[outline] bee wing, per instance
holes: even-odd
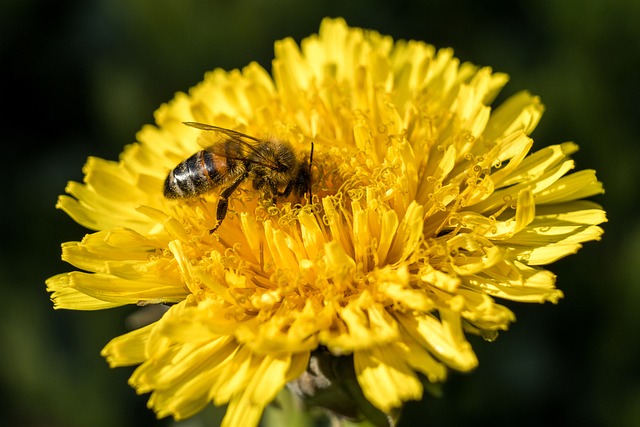
[[[241,140],[246,141],[244,140],[252,141],[248,144],[255,144],[261,142],[258,138],[253,137],[240,132],[229,129],[197,122],[182,122],[187,126],[206,131],[210,131],[213,133],[203,132],[199,138],[199,142],[205,149],[212,145],[221,141],[221,134],[232,139]]]
[[[264,142],[259,139],[243,133],[233,130],[212,125],[195,122],[184,122],[185,125],[198,129],[212,132],[202,132],[198,139],[198,143],[214,154],[223,157],[235,160],[247,161],[259,164],[274,169],[278,168],[273,161],[265,157],[254,145]],[[238,153],[235,155],[230,155],[230,153]]]

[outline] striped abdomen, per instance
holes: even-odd
[[[196,153],[179,164],[170,172],[165,180],[164,187],[164,197],[173,199],[182,198],[189,198],[201,195],[230,180],[234,180],[245,172],[246,168],[243,162],[215,154],[207,150],[203,150]]]

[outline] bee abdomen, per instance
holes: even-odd
[[[170,172],[165,180],[164,187],[164,196],[171,199],[196,197],[209,191],[218,186],[224,181],[228,171],[228,159],[215,155],[206,150],[202,150],[188,158],[179,164]]]

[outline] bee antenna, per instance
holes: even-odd
[[[312,203],[312,184],[311,180],[312,174],[312,167],[314,148],[314,143],[315,142],[311,141],[311,148],[309,156],[309,172],[308,170],[309,176],[309,202]]]

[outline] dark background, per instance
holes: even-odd
[[[557,305],[508,304],[519,320],[493,344],[470,337],[481,363],[471,375],[452,374],[441,398],[426,397],[422,402],[408,405],[403,425],[452,426],[567,426],[640,426],[640,224],[638,214],[640,107],[640,2],[633,0],[571,0],[487,1],[361,0],[291,1],[117,0],[87,1],[3,0],[0,6],[0,56],[2,167],[0,289],[0,424],[10,426],[170,426],[171,420],[157,421],[145,407],[147,396],[137,397],[125,382],[132,369],[110,370],[98,351],[113,337],[125,332],[124,320],[131,308],[97,312],[53,311],[43,282],[49,276],[73,269],[60,261],[60,243],[81,238],[87,232],[53,206],[69,180],[82,180],[82,167],[88,155],[114,160],[143,124],[152,122],[155,108],[200,81],[205,71],[218,67],[228,69],[242,67],[255,59],[269,70],[275,40],[291,35],[297,40],[316,32],[323,16],[344,16],[350,25],[371,28],[394,37],[424,40],[438,47],[454,47],[458,58],[508,73],[512,78],[497,102],[523,88],[540,95],[548,110],[533,135],[538,148],[572,139],[582,147],[575,157],[579,169],[595,168],[607,191],[595,200],[606,207],[609,217],[603,242],[586,244],[582,251],[551,266],[566,297]],[[205,416],[177,425],[196,427],[213,414]]]

